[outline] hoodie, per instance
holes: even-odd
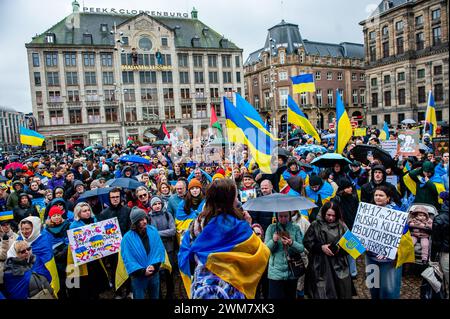
[[[70,221],[71,222],[73,221],[74,215],[72,211],[71,212],[71,207],[69,207],[68,202],[61,198],[55,198],[48,204],[45,210],[44,217],[44,221],[46,221],[48,217],[49,212],[51,207],[55,205],[59,202],[63,204],[64,210],[63,219],[66,219]]]
[[[14,186],[18,184],[22,187],[17,191],[12,192],[9,196],[6,205],[8,210],[12,210],[16,207],[18,206],[19,200],[19,195],[24,192],[24,184],[19,181],[14,181],[11,186],[15,190]]]
[[[371,170],[371,181],[365,184],[361,188],[361,202],[365,202],[374,204],[374,196],[375,188],[382,185],[386,186],[389,190],[391,196],[391,200],[401,207],[401,197],[395,186],[387,182],[386,181],[387,174],[385,169],[383,165],[375,165]],[[374,180],[374,171],[380,171],[384,174],[382,180],[378,185]]]

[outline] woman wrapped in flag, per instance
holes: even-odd
[[[266,267],[269,258],[270,252],[259,237],[255,235],[250,226],[244,219],[243,214],[236,210],[237,190],[233,181],[226,179],[218,179],[212,182],[206,193],[206,202],[203,211],[191,224],[188,231],[184,234],[178,256],[180,271],[188,296],[193,299],[254,299],[258,283]]]

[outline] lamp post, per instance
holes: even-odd
[[[270,94],[269,96],[272,100],[272,114],[273,130],[273,134],[276,138],[278,136],[278,132],[276,116],[276,107],[275,86],[276,81],[275,78],[276,73],[275,71],[275,67],[273,64],[272,57],[274,54],[273,49],[275,49],[275,47],[276,39],[275,39],[271,37],[269,39],[269,64],[270,68],[269,72],[270,90]]]
[[[118,82],[114,83],[116,89],[115,91],[119,93],[119,105],[121,121],[121,127],[122,145],[125,146],[126,144],[125,115],[125,111],[124,94],[125,90],[123,89],[123,85],[121,67],[121,55],[125,50],[121,47],[124,43],[120,38],[123,34],[123,32],[118,32],[116,24],[114,21],[113,28],[110,32],[114,37],[114,50],[116,54],[115,60],[116,69],[118,73]]]

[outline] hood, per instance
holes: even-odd
[[[16,184],[20,184],[22,189],[24,188],[24,187],[23,183],[18,180],[17,180],[13,182],[12,183],[11,187],[12,185],[13,189]]]
[[[6,272],[10,273],[14,276],[23,276],[27,271],[31,269],[34,263],[36,258],[35,255],[31,255],[29,260],[18,259],[15,253],[15,249],[11,249],[13,250],[15,256],[10,256],[9,250],[8,253],[8,258],[5,264],[5,268],[4,270],[5,274]]]
[[[123,177],[125,173],[127,170],[128,170],[132,172],[133,174],[133,170],[131,166],[124,166],[121,172]]]
[[[383,175],[383,178],[382,183],[385,183],[387,175],[385,167],[382,165],[375,165],[371,170],[371,181],[374,181],[374,174],[375,170],[379,170],[382,171]]]
[[[68,211],[67,206],[67,205],[66,201],[62,198],[55,198],[47,205],[45,214],[48,215],[49,212],[51,207],[55,205],[60,202],[63,204],[64,210],[65,211],[64,214],[66,215]],[[66,217],[67,216],[63,217],[66,218]]]
[[[81,185],[85,186],[83,182],[79,180],[75,180],[74,183],[74,188],[78,187],[77,186]]]
[[[41,221],[39,217],[33,216],[29,216],[24,219],[20,222],[18,227],[19,229],[18,234],[26,241],[31,245],[40,235],[41,233]],[[21,225],[24,221],[28,221],[32,223],[33,227],[32,233],[30,237],[26,240],[20,230],[21,226]]]

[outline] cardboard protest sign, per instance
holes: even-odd
[[[386,182],[390,183],[391,184],[396,187],[397,187],[398,181],[398,176],[396,175],[390,175],[386,176]]]
[[[355,222],[351,231],[360,241],[366,250],[393,260],[395,259],[398,247],[407,221],[408,215],[406,212],[399,211],[367,203],[360,202],[355,220]]]
[[[360,136],[362,137],[366,136],[366,128],[355,128],[354,130],[354,134],[352,135],[356,136]]]
[[[240,193],[241,203],[244,203],[249,200],[257,197],[256,190],[254,189],[250,189],[248,190],[241,190]]]
[[[400,154],[404,157],[413,156],[417,156],[419,153],[420,133],[418,129],[413,129],[415,130],[399,130],[398,138],[399,144],[399,154]]]
[[[435,154],[435,156],[442,156],[444,153],[449,152],[449,138],[447,137],[436,137],[432,139],[433,147]]]
[[[67,231],[71,250],[73,256],[74,264],[78,266],[104,257],[119,252],[122,237],[116,216],[115,218],[110,219],[87,225],[79,228],[75,228]]]
[[[387,141],[382,141],[381,144],[382,149],[388,152],[392,158],[396,155],[398,148],[398,140],[385,140]]]

